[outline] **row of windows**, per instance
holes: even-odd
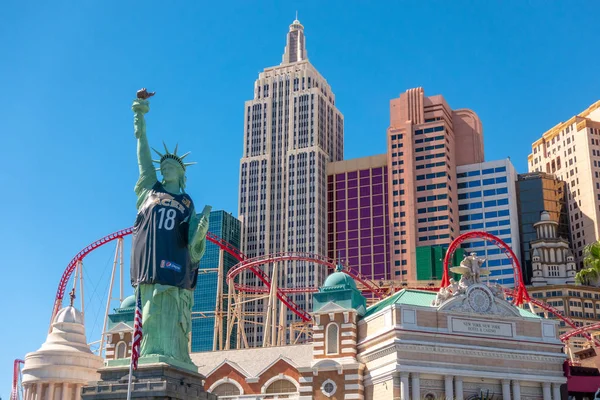
[[[482,180],[476,180],[472,181],[464,182],[459,182],[458,185],[458,189],[468,188],[473,187],[478,187],[482,185]],[[491,178],[487,179],[483,179],[483,185],[490,185],[502,183],[506,183],[507,181],[507,177],[503,176],[504,177]]]
[[[445,147],[445,145],[443,144],[439,144],[437,145],[432,145],[423,147],[415,148],[415,152],[430,151],[428,150],[440,149]]]
[[[508,192],[508,188],[504,187],[500,188],[494,189],[487,189],[483,191],[483,196],[490,196],[503,194],[507,194]],[[465,193],[459,193],[458,198],[459,200],[463,199],[472,198],[477,198],[482,197],[482,192],[478,190],[478,191],[469,192]]]
[[[416,176],[416,180],[420,180],[437,178],[446,176],[446,172],[444,171],[440,171],[442,172],[431,173],[419,175]]]
[[[436,235],[419,237],[419,242],[423,242],[429,240],[434,240],[447,239],[451,236],[448,234],[444,234],[440,235]]]
[[[420,227],[418,230],[418,232],[424,232],[431,231],[448,229],[450,225],[446,224],[445,225],[433,226],[432,225],[424,227]]]
[[[421,169],[437,167],[441,167],[446,165],[446,163],[444,162],[439,162],[435,163],[432,163],[420,165],[417,165],[416,168],[417,170]]]
[[[488,200],[483,203],[481,202],[475,202],[463,204],[459,204],[459,211],[472,210],[478,209],[482,208],[482,204],[485,204],[485,207],[492,207],[499,203],[497,200]],[[486,218],[492,218],[500,216],[509,216],[509,210],[501,210],[499,211],[494,211],[486,212]],[[499,199],[502,200],[506,200],[507,203],[509,199]],[[488,203],[495,205],[488,205]]]
[[[436,216],[425,218],[420,218],[418,219],[418,223],[434,222],[439,220],[439,221],[443,220],[447,220],[449,219],[448,215],[443,215],[441,216]],[[451,218],[451,222],[453,222]]]
[[[478,241],[474,242],[466,243],[462,244],[463,249],[464,248],[473,248],[484,247],[486,246],[486,242],[484,241]],[[505,238],[507,239],[503,239],[504,242],[508,244],[509,244],[512,242],[510,238]]]
[[[441,205],[443,206],[438,206],[423,208],[418,209],[418,214],[423,214],[429,212],[445,211],[448,210],[448,206],[446,205]]]
[[[444,138],[443,134],[442,136],[431,137],[422,139],[419,139],[415,140],[415,144],[425,143],[438,140],[443,140]]]
[[[458,179],[466,177],[477,176],[481,175],[485,175],[493,173],[504,172],[506,171],[506,167],[502,166],[504,167],[499,167],[487,169],[482,170],[481,172],[478,170],[470,171],[456,174]]]
[[[447,194],[441,194],[439,195],[433,195],[425,197],[418,197],[417,200],[418,203],[429,201],[442,200],[449,198]]]
[[[444,183],[432,184],[424,186],[418,186],[417,188],[417,192],[428,190],[432,190],[436,189],[445,188],[447,187],[447,185],[444,181]]]
[[[415,135],[427,134],[428,133],[443,131],[445,127],[441,126],[436,126],[438,127],[429,128],[418,130],[415,131]]]
[[[506,226],[510,225],[510,220],[506,219],[508,220],[492,221],[486,221],[485,224],[481,223],[476,223],[468,225],[461,225],[460,227],[461,231],[466,230],[480,229],[484,227],[487,228]],[[478,220],[476,219],[470,219],[473,220]]]
[[[443,153],[439,153],[435,154],[431,154],[423,156],[418,156],[414,159],[417,161],[420,161],[429,159],[438,158],[443,158],[445,154]]]

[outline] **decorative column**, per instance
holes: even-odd
[[[81,400],[81,392],[83,384],[77,384],[75,387],[75,400]]]
[[[27,385],[26,387],[25,385],[24,392],[23,396],[24,400],[28,400],[29,392],[29,386]]]
[[[36,386],[36,400],[42,400],[43,384],[44,383],[37,383]]]
[[[411,375],[412,396],[412,400],[421,400],[420,391],[420,377],[419,373],[414,373],[414,371]]]
[[[455,399],[458,400],[463,400],[464,396],[463,389],[463,378],[460,376],[456,376],[455,379]]]
[[[401,400],[410,400],[409,387],[409,373],[407,372],[401,372],[400,375],[400,384],[401,396]]]
[[[51,382],[53,383],[49,383],[48,389],[48,393],[47,400],[54,400],[55,383]]]
[[[503,400],[511,400],[510,391],[510,380],[505,379],[501,381],[502,385],[502,390]]]
[[[71,399],[71,390],[68,383],[63,383],[62,392],[62,399]],[[544,400],[546,400],[545,398]],[[549,398],[548,400],[550,400]]]
[[[516,380],[514,380],[512,381],[513,391],[513,399],[516,400],[521,400],[520,381]]]
[[[454,400],[453,391],[453,376],[451,375],[446,375],[445,378],[445,399],[448,400]]]
[[[552,388],[553,394],[552,392],[553,400],[561,400],[561,393],[560,386],[562,386],[558,383],[552,383]]]
[[[551,400],[551,386],[550,382],[544,382],[542,383],[543,389],[543,400]]]

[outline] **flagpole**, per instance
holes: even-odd
[[[127,400],[130,400],[131,398],[132,380],[133,362],[130,362],[129,372],[128,385],[127,396]]]
[[[135,314],[134,321],[134,330],[132,333],[132,345],[130,361],[128,382],[127,395],[127,400],[131,400],[132,382],[133,368],[135,352],[137,354],[134,348],[136,345],[135,340],[135,336],[137,328],[137,317],[139,310],[138,311],[139,301],[139,297],[141,293],[139,289],[139,284],[135,289],[135,294],[136,302],[134,316]]]

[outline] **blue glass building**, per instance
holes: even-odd
[[[217,272],[219,261],[219,246],[207,241],[206,251],[200,263],[200,270],[207,269],[214,269],[214,272],[200,273],[194,293],[194,304],[191,312],[210,312],[214,312],[216,305],[218,278]],[[225,240],[236,248],[240,248],[240,234],[241,230],[240,221],[229,213],[219,210],[210,213],[209,231]],[[215,323],[214,317],[206,318],[199,318],[196,314],[192,314],[191,352],[212,351]],[[223,270],[223,293],[227,295],[228,289],[225,281],[227,272],[238,262],[234,257],[225,252]],[[224,304],[223,308],[225,312],[228,305]]]
[[[509,159],[457,166],[457,179],[460,232],[462,234],[472,231],[485,231],[502,239],[512,249],[518,260],[520,256],[520,245],[516,187],[517,174]],[[490,276],[484,279],[501,284],[507,287],[514,287],[513,271],[511,262],[498,247],[482,239],[472,239],[465,241],[462,246],[466,255],[474,251],[480,257],[487,258],[484,266],[489,268]]]

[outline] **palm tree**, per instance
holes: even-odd
[[[592,283],[596,283],[600,275],[600,241],[598,241],[593,243],[586,246],[584,250],[584,260],[583,260],[585,268],[580,271],[576,274],[575,279],[578,284],[587,285],[591,285]]]

